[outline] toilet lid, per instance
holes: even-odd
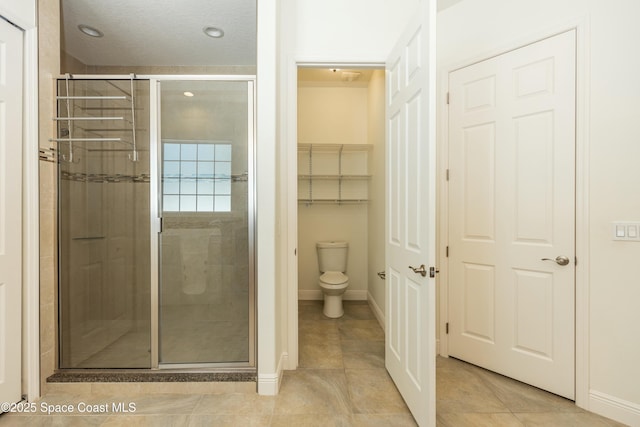
[[[348,276],[347,276],[341,272],[333,271],[328,271],[320,276],[320,281],[327,284],[334,285],[338,285],[346,283],[348,280]]]

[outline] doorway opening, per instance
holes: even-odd
[[[336,241],[348,244],[346,269],[343,273],[348,277],[348,285],[341,296],[342,300],[368,302],[378,322],[384,329],[384,279],[377,274],[383,272],[385,263],[384,235],[385,201],[385,74],[382,66],[344,67],[340,65],[298,66],[297,71],[297,245],[298,256],[297,301],[324,301],[324,294],[319,285],[320,270],[317,254],[317,242]],[[300,342],[299,355],[300,365],[304,367],[305,347]]]

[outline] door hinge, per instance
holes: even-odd
[[[578,258],[576,257],[574,257],[574,265],[578,266],[576,265],[578,265]]]
[[[446,254],[446,257],[449,257],[449,246],[446,246],[446,252],[445,250]]]
[[[449,169],[446,169],[446,181],[449,181],[450,174]]]
[[[449,105],[450,103],[450,95],[448,91],[446,94],[446,104]]]
[[[449,323],[447,322],[445,326],[446,334],[449,334]]]
[[[437,273],[439,273],[439,270],[434,267],[430,267],[429,270],[429,276],[430,278],[434,278]]]

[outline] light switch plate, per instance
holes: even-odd
[[[613,240],[620,241],[635,241],[640,242],[640,222],[622,221],[616,221],[612,223],[612,234]]]

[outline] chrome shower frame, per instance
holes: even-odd
[[[67,74],[61,79],[106,80],[149,80],[149,92],[150,182],[149,188],[150,206],[150,255],[151,335],[150,339],[151,349],[151,370],[193,371],[255,372],[257,352],[256,337],[256,184],[256,161],[255,156],[256,146],[256,75],[134,75],[93,75]],[[160,299],[160,259],[161,254],[160,235],[162,228],[161,208],[162,190],[160,183],[161,158],[160,153],[161,140],[160,87],[162,81],[188,81],[190,80],[232,82],[246,82],[248,98],[248,135],[247,148],[248,192],[247,197],[248,207],[249,297],[249,349],[248,362],[220,363],[194,363],[166,364],[160,363],[159,351],[160,347],[159,307]],[[133,162],[138,160],[137,150],[134,144]],[[106,367],[107,370],[120,371],[117,367],[113,369]]]

